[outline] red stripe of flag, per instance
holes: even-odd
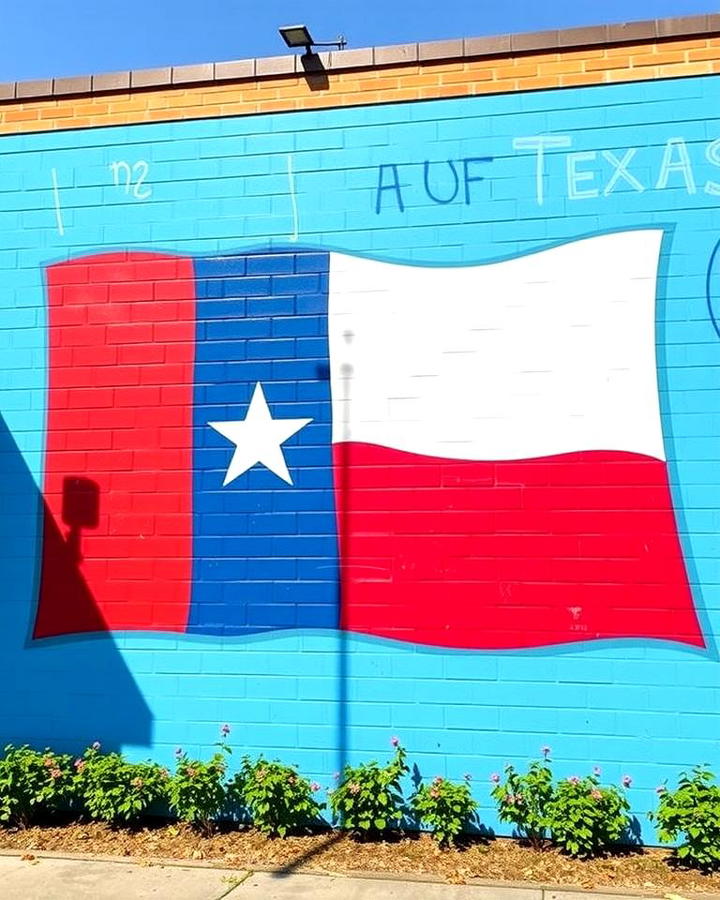
[[[347,630],[437,646],[496,649],[525,648],[602,638],[660,638],[702,647],[704,643],[692,599],[675,522],[665,462],[625,452],[587,451],[525,461],[465,462],[428,457],[366,444],[348,443],[334,446],[337,500],[342,564],[342,626]]]
[[[184,631],[188,615],[192,560],[192,422],[195,321],[195,295],[192,260],[151,253],[112,253],[62,263],[47,269],[49,354],[47,432],[44,486],[45,508],[41,587],[34,637],[113,629]]]

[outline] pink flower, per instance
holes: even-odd
[[[97,751],[101,749],[101,744],[99,741],[95,741],[92,745],[92,749]]]
[[[144,783],[142,779],[138,777],[132,780],[131,785],[137,789],[138,789],[142,787]]]
[[[443,779],[442,777],[438,775],[433,779],[433,783],[435,784],[439,784],[442,783]]]
[[[53,759],[46,757],[43,761],[43,765],[48,768],[51,768],[55,766]]]
[[[544,757],[546,757],[550,755],[551,751],[551,747],[547,745],[546,745],[541,748],[541,751]]]
[[[602,799],[602,794],[599,790],[595,789],[593,790],[592,790],[590,794],[591,798],[597,801]]]
[[[161,767],[160,772],[161,777],[165,779],[169,778],[169,772],[166,768],[162,768]]]
[[[400,743],[399,737],[393,736],[390,741],[391,745],[394,747],[398,747]]]
[[[296,780],[296,778],[292,775],[288,777],[288,783],[292,785],[293,784],[295,784]]]
[[[568,782],[575,785],[579,783],[580,779],[577,775],[573,775],[568,778]]]
[[[81,772],[85,766],[85,762],[81,758],[77,758],[74,762],[74,768],[79,772]]]
[[[311,790],[311,791],[315,792],[320,791],[321,787],[319,783],[315,781],[313,781],[310,786]]]
[[[632,782],[632,778],[628,775],[624,775],[622,778],[622,784],[625,788],[629,788],[631,786]]]
[[[262,780],[266,777],[267,773],[267,769],[263,767],[257,771],[257,776],[258,780]]]
[[[62,774],[62,773],[60,769],[58,768],[54,768],[50,770],[50,774],[53,779],[61,778]]]
[[[197,773],[195,768],[187,766],[185,771],[188,778],[194,778]]]
[[[492,773],[490,777],[491,782],[492,782],[496,784],[500,782],[500,775],[497,773]]]
[[[349,785],[348,789],[351,794],[356,795],[360,790],[360,785],[354,782]]]
[[[601,774],[601,769],[599,766],[595,766],[593,770],[593,774],[596,776],[600,776]]]
[[[429,792],[430,796],[434,798],[436,798],[439,796],[439,792],[436,788],[432,788]]]
[[[223,737],[227,737],[230,733],[231,730],[229,725],[228,724],[224,724],[221,729],[221,734]]]

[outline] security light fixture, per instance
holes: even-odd
[[[283,39],[288,47],[293,48],[304,47],[307,55],[313,53],[313,47],[323,47],[328,46],[337,47],[342,50],[347,44],[344,36],[340,35],[337,40],[329,42],[319,42],[314,40],[311,35],[307,26],[303,24],[295,25],[281,26],[278,30],[280,35]]]

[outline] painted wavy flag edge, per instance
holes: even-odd
[[[606,275],[615,250],[625,241],[653,264],[650,270],[630,265],[629,280],[646,278],[646,294],[644,359],[651,353],[655,380],[655,280],[662,232],[654,228],[590,237],[499,263],[462,267],[417,267],[331,253],[328,298],[330,376],[333,408],[332,439],[338,540],[340,545],[340,626],[352,631],[416,643],[471,649],[514,649],[607,638],[650,638],[704,646],[691,595],[675,521],[663,449],[656,381],[653,402],[636,444],[650,453],[620,446],[564,445],[556,452],[525,456],[509,453],[497,459],[466,451],[482,430],[456,435],[451,443],[420,443],[419,450],[380,439],[362,422],[349,422],[344,402],[348,368],[357,366],[358,335],[373,333],[370,296],[388,311],[377,282],[388,272],[412,289],[395,304],[405,310],[423,292],[445,281],[444,293],[435,303],[449,318],[454,298],[447,286],[448,274],[463,278],[461,302],[465,311],[478,305],[466,285],[475,279],[493,286],[508,271],[565,258],[575,250],[596,251]],[[174,435],[188,427],[187,401],[194,381],[187,352],[196,346],[198,260],[163,254],[127,253],[83,257],[48,269],[51,377],[54,354],[62,354],[72,374],[73,346],[57,339],[59,333],[89,327],[78,323],[80,308],[100,321],[114,319],[116,345],[102,343],[96,348],[108,379],[112,346],[124,354],[124,367],[143,367],[142,353],[152,354],[156,343],[173,344],[175,382],[151,386],[166,402]],[[89,419],[72,415],[67,391],[82,389],[49,380],[48,451],[46,455],[44,544],[45,552],[35,637],[108,630],[196,631],[229,635],[222,625],[192,628],[192,551],[186,541],[179,571],[162,539],[152,551],[152,541],[141,561],[148,579],[164,573],[167,600],[132,604],[116,596],[100,610],[83,578],[78,581],[76,561],[69,564],[76,583],[74,605],[52,594],[59,559],[68,569],[69,534],[63,535],[62,495],[52,461],[54,449],[53,415],[62,412],[77,432],[87,431]],[[561,528],[564,548],[574,511],[561,522],[544,483],[550,471],[570,483],[581,469],[588,484],[574,485],[588,495],[584,529],[592,528],[591,518],[603,520],[611,541],[590,533],[563,556],[579,574],[569,578],[546,561],[547,529]],[[606,472],[637,472],[638,490],[611,509],[594,509],[600,496],[609,497]],[[642,576],[635,585],[627,581],[644,538],[643,528],[655,529],[662,538]],[[612,571],[612,626],[593,615],[583,617],[583,596],[578,597],[578,579],[582,577],[590,605],[599,610],[608,600],[601,581]],[[505,521],[512,512],[512,485],[532,501],[527,511],[533,524],[523,531]],[[384,492],[392,525],[394,548],[369,523],[382,512],[366,502]],[[451,522],[449,534],[441,535],[429,520],[442,493],[452,498],[453,509],[439,509],[441,521]],[[432,499],[426,510],[415,510],[424,478],[432,481]],[[490,321],[472,321],[471,333],[493,332],[499,310],[491,309]],[[524,578],[526,584],[543,584],[542,590],[515,602]],[[535,284],[536,295],[549,301],[548,272]],[[143,322],[136,304],[152,302],[154,322]],[[511,504],[510,509],[496,508],[488,483]],[[615,536],[625,549],[614,557],[602,559]],[[455,348],[459,358],[478,353],[478,343]],[[149,485],[153,459],[151,447],[141,474]],[[188,478],[192,448],[184,444],[184,479]],[[118,572],[128,560],[116,558],[101,561]],[[635,514],[639,528],[627,535],[623,523]],[[112,432],[113,407],[98,407]],[[139,385],[119,385],[127,403]],[[435,546],[439,568],[427,575],[433,558],[429,543]],[[475,425],[494,410],[479,408],[473,418]],[[295,249],[261,256],[320,253]],[[365,324],[348,326],[354,307]],[[548,597],[556,614],[555,625],[547,619]],[[527,564],[524,576],[516,564],[524,551]],[[463,376],[463,366],[449,366],[455,378]],[[403,482],[414,467],[415,487]],[[353,522],[362,523],[353,547]],[[493,532],[488,522],[500,522],[504,529]],[[53,396],[66,406],[53,412]],[[119,475],[132,485],[132,474],[124,470]],[[216,259],[254,256],[252,251]],[[181,504],[172,514],[189,516]],[[460,493],[467,509],[456,509]],[[133,510],[119,510],[127,522]],[[584,571],[580,559],[594,560]],[[502,481],[511,472],[511,490]],[[118,320],[118,303],[127,321]],[[478,550],[477,536],[481,534],[484,546]],[[596,294],[598,280],[589,279]],[[431,297],[418,306],[430,307]],[[398,563],[388,569],[387,558]],[[380,483],[371,480],[382,472]]]

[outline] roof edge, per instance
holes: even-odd
[[[289,55],[125,71],[82,76],[0,83],[0,101],[11,102],[167,87],[220,83],[239,80],[312,73],[317,71],[336,72],[351,69],[509,55],[520,53],[588,48],[594,46],[708,36],[720,34],[720,13],[707,14],[525,33],[435,41],[333,51],[313,55],[310,61],[299,55]]]

